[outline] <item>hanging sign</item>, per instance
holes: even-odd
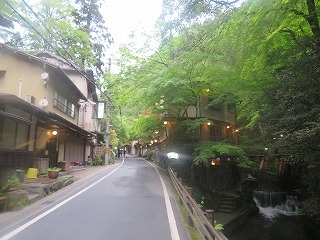
[[[103,119],[104,118],[104,114],[105,104],[104,102],[98,102],[98,110],[97,108],[98,114],[98,119]]]

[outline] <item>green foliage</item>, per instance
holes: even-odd
[[[98,154],[94,155],[92,162],[94,166],[104,165],[105,163],[104,157],[104,153],[100,153],[102,154]]]
[[[8,208],[14,210],[20,209],[28,205],[28,197],[26,192],[22,190],[15,192],[10,192],[8,195]]]
[[[202,196],[201,199],[200,203],[198,203],[199,208],[202,209],[203,209],[205,201],[204,202],[205,198],[206,197]]]
[[[209,142],[201,142],[197,145],[195,149],[195,153],[194,164],[198,165],[207,163],[209,159],[224,156],[232,158],[238,159],[240,165],[245,164],[243,163],[248,162],[245,156],[245,154],[243,150],[237,146],[223,143]]]
[[[148,116],[141,116],[140,118],[136,119],[136,122],[132,129],[133,136],[137,138],[145,138],[149,139],[154,133],[157,129],[158,131],[161,125],[161,121],[160,118],[150,115],[146,115]]]
[[[0,171],[0,196],[5,194],[10,188],[13,188],[19,186],[20,182],[16,171],[11,169],[3,168]]]
[[[215,223],[214,228],[219,231],[225,230],[224,229],[223,224],[217,224],[215,220]]]
[[[97,73],[102,73],[104,72],[103,68],[105,55],[105,49],[113,43],[113,39],[107,28],[103,17],[100,11],[102,1],[98,0],[76,0],[75,2],[76,6],[72,9],[72,13],[73,19],[78,29],[84,32],[88,35],[90,39],[90,43],[93,48],[90,54],[94,55],[95,61],[94,65],[99,72]]]
[[[156,154],[155,150],[149,150],[142,156],[145,158],[150,161],[155,160],[155,154]]]
[[[51,167],[53,168],[48,168],[48,171],[60,172],[62,169],[57,167]]]
[[[195,129],[196,130],[204,123],[208,122],[209,120],[206,118],[199,118],[197,119],[187,119],[180,122],[179,123],[177,127],[177,131],[179,131],[187,133],[195,133]]]

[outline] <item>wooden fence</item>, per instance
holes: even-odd
[[[174,173],[170,167],[168,167],[169,174],[172,181],[180,198],[180,203],[185,206],[188,211],[189,216],[191,221],[193,225],[198,231],[202,237],[203,239],[210,240],[228,240],[224,235],[223,233],[216,230],[213,225],[215,223],[210,223],[210,220],[206,216],[204,212],[203,212],[195,201],[177,178],[176,174]],[[213,221],[213,217],[212,216],[211,221]]]

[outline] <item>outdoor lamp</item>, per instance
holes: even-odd
[[[164,121],[163,124],[166,125],[169,123],[166,121]]]
[[[175,152],[169,152],[167,155],[168,158],[171,159],[179,159],[179,154]]]
[[[219,166],[220,164],[220,158],[213,158],[211,161],[211,165],[214,166]]]
[[[57,130],[53,130],[52,133],[53,136],[55,136],[59,133],[58,132]]]

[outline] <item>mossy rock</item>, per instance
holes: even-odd
[[[11,210],[18,210],[24,207],[28,204],[28,195],[26,191],[24,190],[19,189],[17,190],[7,192],[8,202],[8,209]]]

